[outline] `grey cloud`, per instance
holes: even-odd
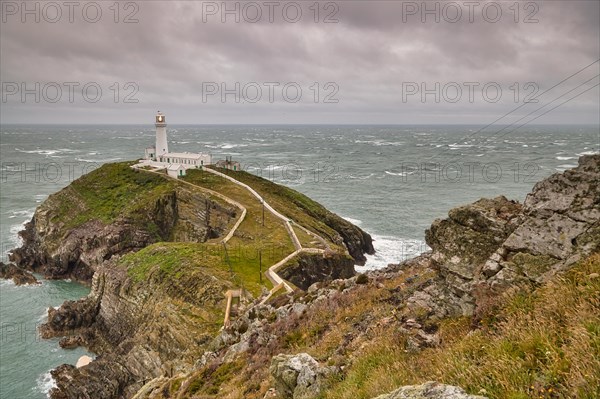
[[[470,24],[465,17],[458,23],[422,23],[417,15],[402,20],[403,2],[379,1],[339,1],[338,23],[314,23],[308,8],[314,2],[302,3],[304,13],[302,21],[294,24],[284,21],[279,15],[275,23],[221,23],[216,16],[203,23],[202,8],[207,2],[159,2],[139,2],[138,24],[114,23],[105,3],[105,14],[100,22],[21,23],[13,18],[0,25],[0,73],[2,82],[99,82],[104,89],[102,102],[90,104],[83,101],[36,104],[29,101],[22,103],[13,97],[2,105],[1,122],[49,122],[60,109],[74,122],[102,123],[111,114],[116,122],[135,123],[145,121],[148,113],[158,107],[175,111],[180,123],[282,123],[300,120],[311,123],[408,123],[484,123],[514,107],[508,87],[515,82],[522,84],[533,81],[543,90],[600,57],[600,10],[598,1],[539,1],[538,24],[514,23],[507,11],[500,22],[493,24],[476,15],[476,22]],[[505,92],[504,99],[494,105],[484,101],[435,104],[414,101],[402,103],[402,82],[446,83],[451,82],[499,82]],[[250,82],[297,82],[305,89],[299,105],[284,102],[251,104],[221,103],[217,95],[207,103],[202,102],[203,82],[225,83],[229,87]],[[598,92],[597,88],[538,122],[598,122]],[[312,104],[309,87],[314,82],[339,84],[339,104]],[[138,104],[113,103],[108,87],[114,83],[134,82],[139,85]],[[566,83],[563,92],[599,72],[597,64],[576,79]],[[504,11],[514,2],[501,2]]]

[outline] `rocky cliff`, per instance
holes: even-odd
[[[371,242],[357,227],[347,227],[339,218],[324,224],[328,216],[318,205],[291,191],[267,199],[281,210],[286,202],[285,214],[327,238],[329,248],[346,245],[347,254],[298,257],[281,272],[301,290],[268,297],[258,290],[239,301],[226,328],[221,328],[226,289],[237,288],[242,277],[251,291],[253,274],[232,273],[232,265],[200,243],[157,242],[130,254],[112,256],[95,264],[90,296],[50,311],[48,323],[41,329],[44,336],[68,336],[60,342],[64,346],[84,344],[100,355],[90,364],[79,369],[64,364],[53,372],[58,388],[51,393],[54,398],[96,397],[101,398],[338,398],[381,398],[560,397],[594,397],[600,388],[600,355],[597,344],[600,321],[600,187],[600,155],[581,157],[578,168],[553,175],[536,185],[523,204],[501,197],[486,199],[450,210],[447,218],[434,221],[425,234],[431,251],[397,265],[347,278],[338,260],[350,260],[351,248],[367,251]],[[250,246],[257,235],[256,225],[248,224],[233,239]],[[256,189],[264,195],[272,183],[254,182]],[[32,248],[45,248],[44,234],[39,242],[31,241]],[[558,290],[564,301],[554,300]],[[174,235],[175,228],[160,230]],[[201,182],[214,176],[199,176]],[[297,274],[305,268],[309,276]],[[255,178],[245,177],[247,185]]]
[[[153,380],[137,393],[136,398],[189,397],[283,398],[376,398],[419,398],[532,397],[588,396],[600,389],[600,383],[591,376],[600,371],[600,362],[584,353],[597,352],[597,328],[600,324],[599,281],[600,253],[600,156],[581,157],[578,168],[554,175],[536,185],[523,204],[501,197],[486,199],[450,210],[448,218],[434,221],[425,234],[432,251],[403,263],[350,278],[314,283],[305,290],[276,297],[264,303],[255,302],[242,307],[228,328],[222,329],[196,364],[195,371]],[[564,291],[565,306],[553,299],[557,289]],[[458,387],[426,381],[439,378],[444,383],[467,386],[469,393]]]
[[[106,165],[78,179],[62,190],[50,196],[36,211],[32,219],[20,234],[23,239],[23,246],[12,251],[10,259],[21,267],[40,272],[48,279],[72,278],[89,283],[97,267],[114,256],[139,250],[154,242],[165,241],[178,241],[201,242],[220,236],[235,219],[237,209],[191,188],[175,184],[159,176],[131,170],[128,163]]]
[[[64,349],[83,345],[98,355],[93,362],[82,368],[64,364],[51,372],[58,386],[51,393],[53,398],[130,398],[149,381],[164,379],[194,370],[200,358],[213,348],[224,318],[227,290],[243,288],[245,302],[265,291],[256,254],[260,250],[265,262],[277,262],[293,251],[292,242],[276,242],[289,239],[285,227],[274,219],[267,219],[267,226],[259,224],[260,202],[225,180],[201,171],[193,171],[190,182],[180,182],[155,173],[130,168],[131,163],[106,164],[51,196],[39,207],[21,235],[24,240],[23,246],[13,251],[11,258],[18,266],[42,273],[47,278],[74,278],[91,284],[91,294],[79,300],[66,302],[58,309],[48,308],[48,321],[39,329],[43,338],[61,337],[60,344]],[[365,251],[372,251],[371,239],[366,233],[293,190],[281,189],[282,196],[271,196],[281,211],[291,212],[295,220],[327,235],[324,241],[315,243],[328,249],[326,258],[317,253],[303,254],[299,264],[312,267],[309,279],[298,285],[306,286],[320,280],[353,276],[353,262],[350,252],[361,261]],[[327,221],[313,218],[300,207],[286,203],[290,195],[301,198],[318,214],[327,214]],[[303,271],[291,266],[285,275],[291,279]],[[238,226],[227,245],[220,242],[234,226]],[[242,213],[242,207],[248,211],[241,224],[236,224]],[[316,240],[306,234],[305,241]],[[262,182],[270,187],[278,185]]]

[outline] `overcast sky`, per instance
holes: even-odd
[[[548,112],[531,123],[599,123],[599,90],[600,26],[600,1],[464,2],[343,1],[251,2],[153,1],[121,2],[117,10],[113,1],[63,3],[30,1],[26,11],[21,2],[2,1],[0,56],[2,99],[0,115],[2,123],[151,123],[156,110],[164,111],[170,124],[255,123],[473,124],[488,123],[541,94],[537,103],[528,103],[500,122],[511,123],[530,113],[520,124]],[[574,73],[578,74],[545,93],[543,92]]]

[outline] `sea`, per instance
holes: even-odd
[[[368,257],[367,265],[355,267],[360,271],[383,267],[429,250],[424,240],[424,232],[435,218],[444,218],[450,208],[485,197],[504,196],[522,202],[536,182],[550,175],[576,166],[579,156],[600,151],[600,131],[598,126],[525,126],[515,131],[505,126],[427,126],[283,125],[183,126],[169,125],[168,130],[170,150],[174,152],[211,152],[215,160],[230,156],[241,163],[242,169],[298,190],[371,234],[377,254]],[[131,160],[143,157],[144,149],[154,143],[154,126],[149,125],[80,125],[0,125],[1,200],[0,204],[2,261],[6,262],[9,251],[20,245],[18,233],[47,196],[66,186],[75,179],[107,162]],[[44,399],[54,384],[49,372],[62,363],[75,363],[80,356],[88,353],[82,348],[65,350],[59,347],[58,339],[42,340],[35,328],[45,320],[48,307],[87,295],[89,288],[69,280],[44,282],[38,286],[16,286],[10,281],[0,281],[0,398]]]

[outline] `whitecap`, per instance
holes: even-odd
[[[228,149],[240,147],[246,147],[249,145],[245,144],[237,144],[225,143],[218,147],[216,148],[227,149]]]
[[[349,180],[350,179],[354,179],[365,180],[369,179],[375,175],[375,173],[371,173],[367,176],[362,176],[348,175]]]
[[[562,165],[558,165],[555,169],[558,171],[563,171],[569,169],[575,168],[578,166],[574,164],[564,164]]]
[[[75,158],[78,162],[94,163],[112,162],[117,161],[123,159],[119,157],[116,158],[101,159],[97,159],[99,160],[80,158]]]
[[[397,263],[416,256],[430,249],[423,240],[405,239],[393,236],[387,236],[372,234],[374,247],[376,252],[374,255],[366,255],[367,261],[364,266],[355,266],[356,271],[363,272],[367,270],[371,270],[383,268],[391,264]]]
[[[35,389],[44,394],[48,397],[50,397],[49,394],[52,389],[57,387],[56,382],[51,375],[50,371],[49,371],[38,377],[37,381],[37,385]]]
[[[15,282],[11,279],[1,279],[0,282],[0,287],[12,286],[16,286]]]
[[[557,156],[556,159],[559,160],[566,160],[575,159],[575,157],[563,156]]]
[[[405,172],[395,172],[387,171],[386,169],[385,173],[389,175],[396,176],[405,176],[408,174]]]
[[[344,216],[341,216],[343,219],[357,226],[360,226],[362,223],[362,221],[358,219],[353,218]]]
[[[600,154],[600,151],[585,151],[583,152],[575,154],[580,157],[582,156],[589,155],[593,155]]]
[[[15,148],[16,151],[29,154],[36,154],[45,155],[50,156],[48,155],[53,155],[60,152],[59,150],[45,150],[41,149],[33,150],[24,150],[17,148]]]

